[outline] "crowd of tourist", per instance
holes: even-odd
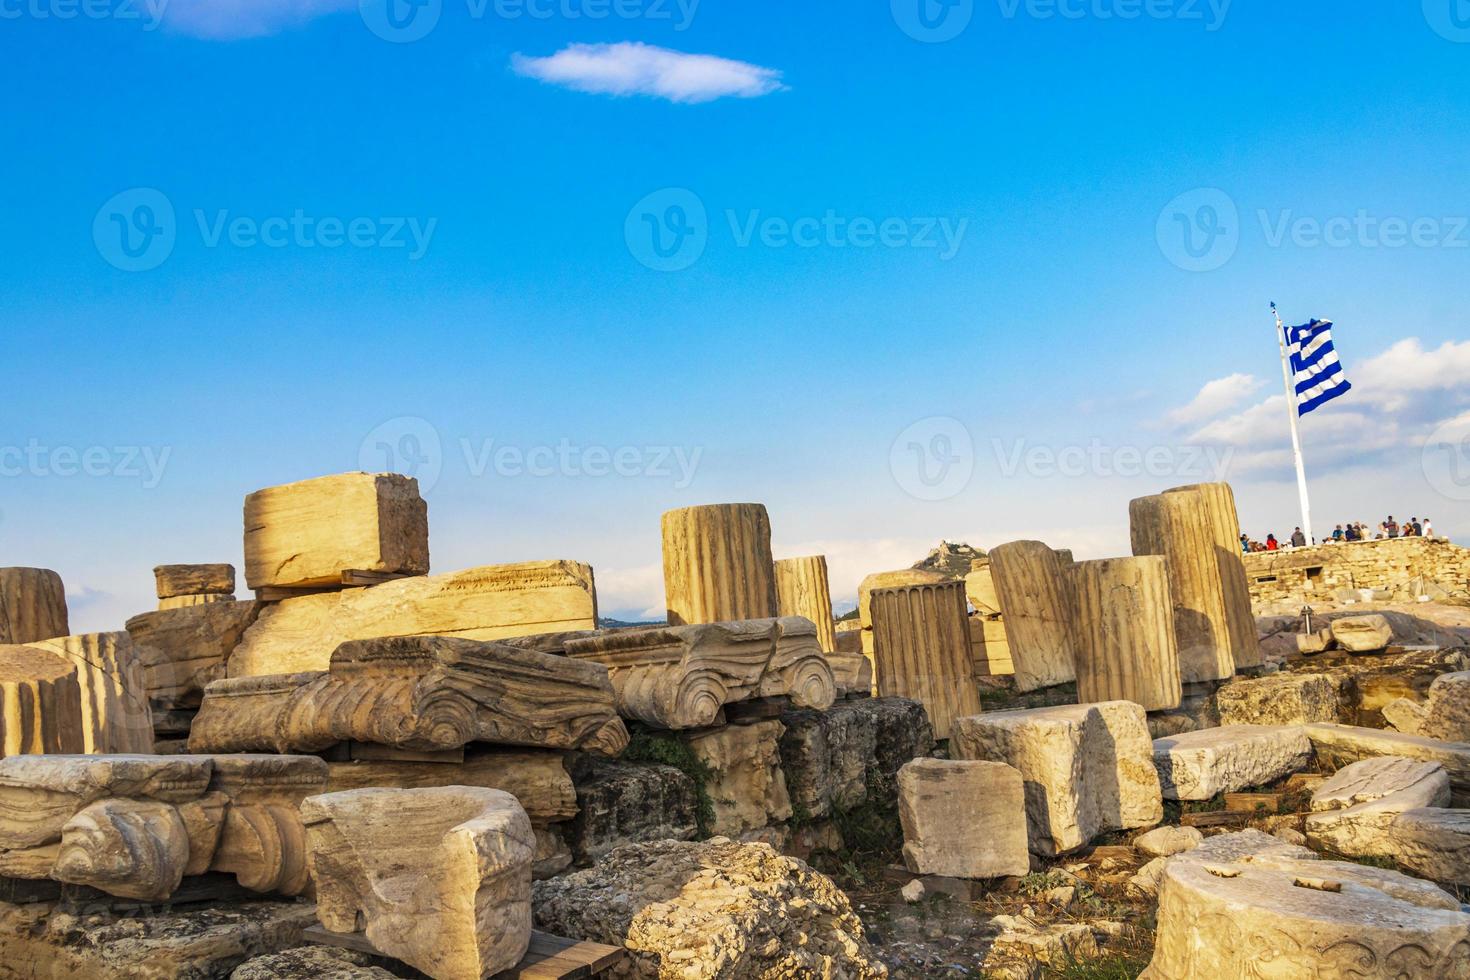
[[[1372,532],[1364,522],[1352,522],[1337,525],[1328,538],[1321,543],[1327,544],[1414,537],[1434,538],[1432,522],[1427,518],[1412,517],[1401,523],[1391,515]],[[1251,539],[1247,534],[1242,534],[1240,540],[1242,551],[1248,553],[1276,551],[1286,547],[1305,547],[1309,544],[1302,529],[1297,527],[1284,546],[1273,534],[1268,534],[1264,542]]]

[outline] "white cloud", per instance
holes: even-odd
[[[655,563],[638,567],[598,569],[595,574],[600,616],[621,619],[632,618],[640,621],[664,619],[666,613],[662,564]]]
[[[162,22],[167,29],[207,40],[232,40],[264,36],[301,25],[321,15],[358,9],[357,0],[148,0],[163,5]]]
[[[1470,404],[1470,342],[1447,342],[1436,350],[1426,351],[1418,338],[1405,338],[1378,355],[1356,363],[1345,363],[1345,373],[1354,386],[1349,394],[1301,420],[1301,430],[1310,465],[1319,472],[1354,464],[1374,463],[1400,451],[1420,446],[1435,425]],[[1238,450],[1231,464],[1235,472],[1247,472],[1292,467],[1285,395],[1272,395],[1242,411],[1206,422],[1187,438],[1190,443],[1231,447]]]
[[[1190,403],[1167,413],[1164,419],[1165,424],[1171,427],[1193,425],[1216,416],[1238,404],[1261,389],[1266,383],[1251,375],[1239,373],[1207,382]]]
[[[518,74],[583,92],[623,96],[644,95],[681,103],[702,103],[729,96],[744,98],[759,97],[784,89],[778,70],[714,56],[684,53],[636,42],[609,44],[573,44],[546,58],[513,54],[512,67]]]

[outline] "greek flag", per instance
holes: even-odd
[[[1307,325],[1287,327],[1287,340],[1299,416],[1304,416],[1330,401],[1347,393],[1352,387],[1344,375],[1331,336],[1332,321],[1312,319]]]

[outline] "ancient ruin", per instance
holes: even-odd
[[[946,542],[914,567],[868,574],[839,623],[825,557],[771,560],[771,515],[756,503],[687,508],[663,515],[662,538],[668,622],[630,625],[600,620],[593,568],[570,560],[528,561],[429,575],[427,506],[410,478],[350,473],[252,493],[246,502],[244,599],[228,563],[156,566],[158,607],[129,618],[123,631],[71,635],[60,576],[31,568],[0,571],[0,976],[382,980],[411,973],[437,979],[619,977],[640,980],[983,976],[1037,980],[1092,968],[1109,977],[1470,977],[1470,616],[1395,566],[1380,588],[1415,593],[1411,607],[1328,588],[1314,565],[1293,588],[1327,609],[1268,610],[1254,564],[1239,558],[1234,493],[1223,483],[1178,488],[1132,502],[1133,556],[1084,560],[1032,540],[981,550]],[[1435,557],[1427,575],[1461,567],[1440,547],[1401,550]],[[1368,576],[1366,558],[1337,561],[1333,575]]]

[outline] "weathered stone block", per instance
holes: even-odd
[[[475,568],[443,575],[402,579],[367,588],[291,598],[266,606],[229,659],[229,677],[260,676],[327,669],[333,652],[344,642],[394,636],[443,636],[485,641],[536,634],[595,629],[597,614],[595,586],[591,566],[569,561],[548,561]]]
[[[816,626],[818,642],[823,653],[836,652],[836,635],[826,557],[819,555],[777,560],[774,565],[779,617],[800,617],[812,621]]]
[[[99,908],[83,918],[66,902],[12,905],[0,902],[0,963],[17,966],[8,975],[37,980],[80,978],[91,980],[198,980],[228,977],[247,960],[303,945],[303,930],[314,923],[313,907],[295,902],[263,901],[246,903],[217,903],[146,912],[130,909],[114,912]],[[321,974],[313,973],[302,976],[326,980]],[[282,980],[282,975],[271,973],[271,980]]]
[[[1470,744],[1443,741],[1395,732],[1342,725],[1312,724],[1304,727],[1319,760],[1328,766],[1341,767],[1360,760],[1385,756],[1399,756],[1419,761],[1436,762],[1443,766],[1450,777],[1454,807],[1470,807]]]
[[[1068,576],[1069,563],[1064,564],[1053,549],[1038,541],[1019,541],[998,546],[989,554],[992,579],[1000,602],[1018,690],[1024,692],[1075,680],[1075,604]]]
[[[451,763],[373,760],[329,763],[326,793],[369,788],[417,789],[464,786],[502,790],[516,797],[536,827],[573,819],[578,813],[578,797],[563,754],[559,752],[488,749],[468,752],[462,763]]]
[[[526,813],[511,795],[495,790],[454,787],[416,790],[361,790],[311,797],[302,806],[309,841],[311,872],[317,891],[317,917],[326,929],[341,933],[356,932],[360,922],[366,937],[379,951],[441,980],[479,980],[519,964],[530,944],[532,863],[537,844]]]
[[[245,573],[247,588],[341,586],[343,572],[354,571],[393,574],[424,575],[429,571],[427,504],[421,499],[417,480],[396,474],[346,473],[264,489],[246,496],[244,508]]]
[[[211,595],[230,595],[234,593],[236,579],[234,566],[229,564],[174,564],[154,567],[157,597],[161,600],[179,597]]]
[[[741,844],[720,838],[704,843],[660,842],[623,847],[604,857],[597,867],[533,886],[537,926],[552,933],[626,948],[630,955],[619,976],[641,980],[730,980],[748,977],[821,977],[878,980],[888,973],[868,943],[849,899],[828,878],[762,844]]]
[[[914,873],[976,879],[1026,875],[1030,868],[1025,818],[1025,794],[1021,773],[1005,763],[919,759],[906,764],[899,774],[899,810],[905,841],[903,852],[907,868]]]
[[[1312,745],[1301,727],[1234,725],[1191,732],[1156,740],[1153,744],[1153,755],[1166,799],[1194,801],[1209,800],[1221,793],[1239,791],[1268,784],[1303,769],[1312,758]]]
[[[1337,722],[1343,709],[1339,699],[1339,685],[1329,676],[1314,674],[1277,673],[1258,678],[1237,678],[1221,686],[1215,695],[1222,725],[1294,725],[1312,722]]]
[[[1159,779],[1154,764],[1144,709],[1128,701],[1099,704],[994,712],[959,720],[949,749],[955,758],[1007,763],[1020,771],[1025,782],[1030,849],[1038,854],[1051,856],[1082,847],[1102,832],[1155,825],[1163,818]]]
[[[689,747],[713,775],[706,785],[715,812],[710,830],[717,835],[733,836],[787,820],[792,816],[791,802],[780,761],[779,744],[785,727],[777,720],[771,719],[747,725],[733,725],[686,737]]]
[[[1390,827],[1390,836],[1393,847],[1391,853],[1401,866],[1419,875],[1436,881],[1462,886],[1470,885],[1470,810],[1439,807],[1406,810],[1395,817]]]
[[[594,862],[623,845],[661,840],[691,840],[697,835],[698,796],[693,780],[678,769],[664,765],[622,762],[585,756],[575,765],[576,803],[579,810],[570,828],[569,842],[578,863]]]
[[[1470,672],[1458,672],[1441,676],[1431,686],[1423,725],[1419,733],[1426,737],[1455,742],[1470,742]]]
[[[129,619],[125,625],[144,670],[144,677],[151,705],[155,711],[198,708],[206,685],[225,676],[227,660],[261,610],[259,603],[227,601],[191,607],[145,613]]]
[[[1305,820],[1304,832],[1312,843],[1342,855],[1357,857],[1392,855],[1397,849],[1392,828],[1395,818],[1404,811],[1418,808],[1447,806],[1451,797],[1448,776],[1441,765],[1393,757],[1366,760],[1347,766],[1325,782],[1312,796],[1312,813]]]
[[[1331,627],[1333,638],[1342,649],[1352,653],[1371,653],[1385,650],[1393,641],[1393,628],[1384,616],[1377,614],[1337,619],[1332,622]]]
[[[917,702],[899,698],[872,698],[837,703],[827,711],[789,711],[780,718],[785,728],[780,747],[782,766],[792,801],[807,817],[819,818],[854,809],[869,801],[884,809],[896,803],[896,776],[901,767],[913,759],[928,755],[935,742],[925,711]]]

